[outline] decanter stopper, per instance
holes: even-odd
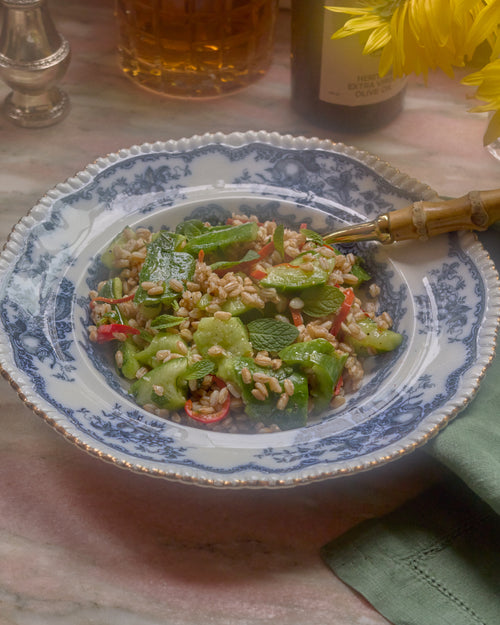
[[[70,58],[70,48],[68,43],[57,31],[52,20],[45,0],[0,0],[0,7],[3,7],[3,24],[0,34],[0,76],[12,90],[3,102],[3,111],[12,122],[20,126],[29,128],[49,126],[60,121],[68,113],[69,103],[68,96],[58,88],[57,84],[66,72]]]

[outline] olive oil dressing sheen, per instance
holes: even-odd
[[[292,62],[291,66],[292,106],[299,113],[317,125],[347,132],[362,132],[384,126],[397,116],[402,109],[406,82],[406,78],[394,80],[390,74],[380,78],[378,71],[379,57],[363,55],[361,42],[357,35],[335,40],[330,37],[341,27],[350,16],[326,10],[325,5],[356,6],[356,0],[292,0]]]

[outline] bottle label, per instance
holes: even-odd
[[[406,78],[394,80],[391,73],[381,78],[378,72],[379,57],[372,55],[363,55],[359,37],[355,35],[341,39],[331,40],[332,34],[342,27],[348,17],[346,14],[335,13],[324,8],[321,67],[319,91],[319,99],[327,103],[354,106],[374,104],[388,99],[400,91],[406,83]],[[350,4],[344,1],[344,5]]]

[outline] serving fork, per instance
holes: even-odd
[[[347,226],[324,236],[324,242],[330,244],[375,240],[384,244],[413,239],[424,240],[437,235],[460,230],[470,230],[483,231],[500,219],[500,189],[481,191],[472,191],[458,198],[429,201],[417,201],[403,208],[390,211],[379,216],[374,220]]]

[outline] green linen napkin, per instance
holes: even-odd
[[[500,354],[490,366],[475,398],[437,437],[422,448],[443,464],[443,480],[397,510],[381,518],[366,521],[324,546],[321,553],[325,561],[342,580],[362,594],[383,616],[396,625],[498,625],[500,621]],[[491,231],[480,236],[498,268],[500,263],[497,232]]]

